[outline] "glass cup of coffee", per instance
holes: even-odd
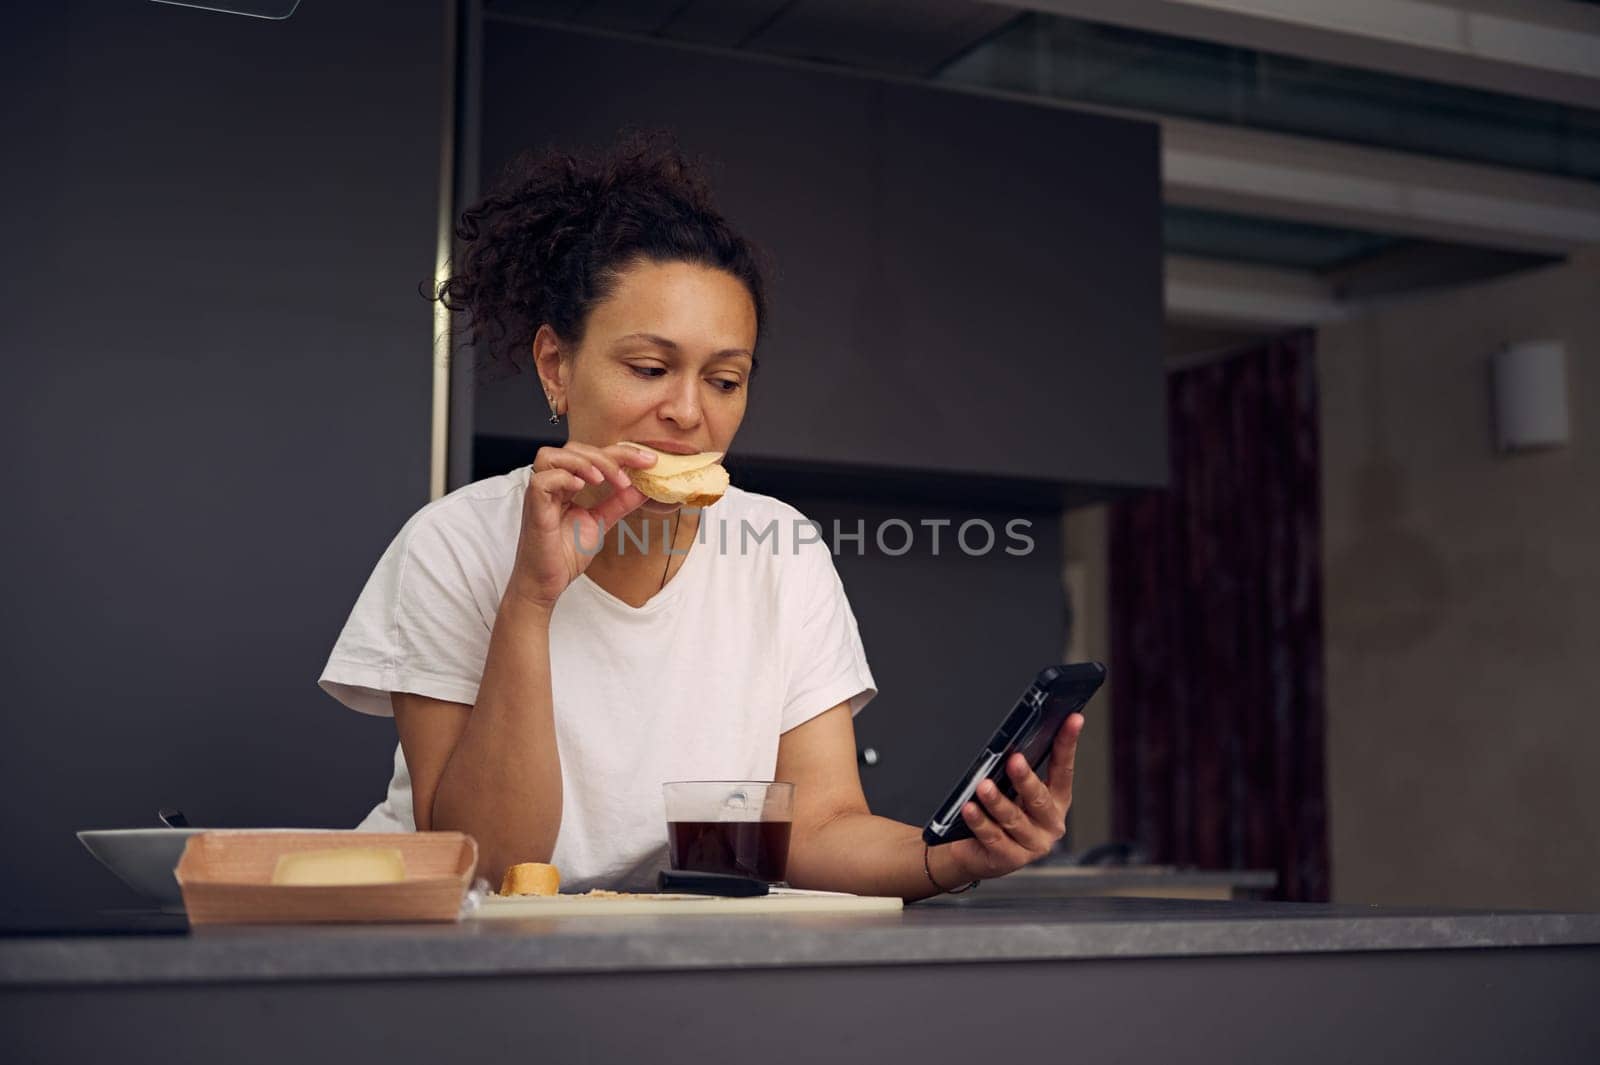
[[[671,865],[673,869],[744,876],[775,884],[785,881],[793,812],[794,784],[785,782],[743,781],[682,781],[663,784]]]

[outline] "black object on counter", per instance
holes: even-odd
[[[165,936],[186,934],[191,929],[184,913],[170,913],[153,909],[130,909],[87,911],[41,910],[8,910],[0,910],[0,938],[17,937],[107,936]]]
[[[667,869],[660,872],[658,882],[662,891],[715,895],[729,897],[749,897],[764,896],[769,893],[769,885],[761,880],[736,875]]]

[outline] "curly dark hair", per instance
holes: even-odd
[[[745,284],[756,308],[758,340],[767,321],[766,272],[763,254],[731,227],[713,205],[709,184],[701,169],[684,157],[669,133],[626,133],[603,153],[571,153],[550,149],[523,152],[502,173],[491,192],[461,216],[455,235],[467,245],[456,257],[451,274],[430,295],[454,312],[466,312],[469,335],[483,363],[522,368],[540,324],[549,324],[568,345],[581,345],[590,311],[613,293],[623,271],[640,262],[689,262],[723,270]]]

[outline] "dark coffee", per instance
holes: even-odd
[[[773,883],[785,880],[791,829],[789,821],[733,822],[680,821],[668,823],[671,866],[676,869],[746,876]]]

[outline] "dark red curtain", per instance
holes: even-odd
[[[1298,332],[1168,376],[1170,488],[1115,505],[1111,518],[1110,559],[1114,833],[1143,846],[1153,861],[1212,869],[1270,868],[1279,872],[1278,898],[1326,902],[1329,888],[1325,791],[1318,424],[1313,333]]]

